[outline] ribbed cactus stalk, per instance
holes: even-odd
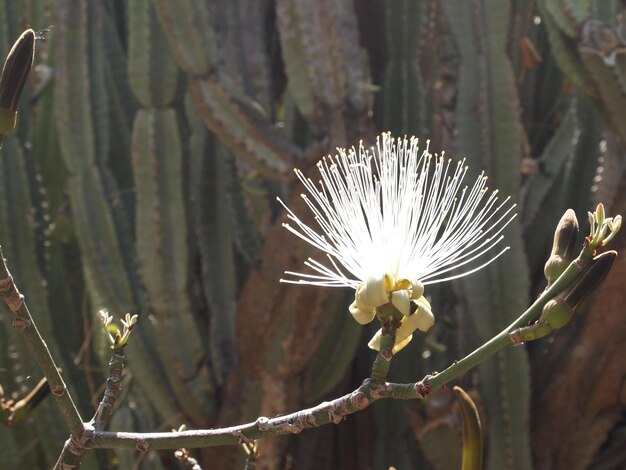
[[[134,176],[137,198],[136,223],[137,249],[139,273],[147,294],[150,310],[154,315],[155,346],[164,365],[165,371],[178,402],[188,416],[198,423],[206,421],[201,417],[211,410],[212,386],[211,379],[208,375],[202,342],[204,335],[200,334],[200,319],[194,317],[188,295],[189,256],[186,214],[183,189],[182,150],[174,110],[140,110],[135,118],[132,147]]]
[[[380,95],[380,105],[381,118],[385,128],[396,135],[404,133],[413,133],[421,127],[426,110],[426,103],[420,70],[420,44],[424,39],[422,32],[423,26],[428,20],[424,18],[426,11],[425,2],[415,2],[393,1],[383,3],[386,37],[387,61],[383,78],[383,85]]]
[[[216,148],[215,143],[210,137],[201,119],[191,110],[187,115],[193,129],[189,140],[189,153],[190,157],[189,174],[190,198],[192,205],[191,217],[193,222],[193,231],[196,237],[202,275],[202,286],[209,308],[209,317],[207,350],[217,381],[221,382],[226,374],[237,362],[235,330],[236,298],[236,267],[234,261],[234,226],[233,219],[236,215],[233,202],[237,189],[235,185],[235,168],[233,159],[226,149],[220,146]]]
[[[507,22],[512,3],[486,0],[477,5],[464,2],[451,2],[446,8],[461,56],[456,114],[458,130],[457,153],[470,155],[476,165],[485,167],[498,185],[505,188],[508,194],[515,195],[519,185],[519,167],[521,159],[522,135],[520,112],[512,66],[506,54]],[[530,444],[528,424],[530,384],[528,360],[524,349],[506,351],[480,367],[480,384],[486,406],[490,443],[486,459],[489,469],[531,468]],[[521,226],[516,220],[506,230],[507,243],[512,244],[505,260],[500,259],[481,272],[463,280],[466,301],[479,339],[489,338],[515,318],[515,313],[526,304],[529,290],[528,269],[524,256]],[[507,106],[498,105],[505,96]],[[515,271],[508,269],[513,264]]]
[[[556,221],[569,206],[581,217],[599,195],[616,195],[616,204],[624,204],[619,151],[626,137],[624,40],[619,29],[617,1],[543,0],[538,2],[398,0],[371,3],[348,0],[145,0],[52,0],[48,2],[0,2],[0,54],[4,58],[27,24],[35,30],[54,25],[46,41],[35,40],[37,53],[19,101],[16,125],[0,150],[0,244],[50,350],[60,364],[82,416],[90,416],[105,378],[107,344],[96,314],[101,307],[117,318],[128,312],[140,316],[127,350],[123,395],[109,425],[112,431],[143,431],[226,426],[291,412],[355,389],[369,371],[373,356],[366,349],[364,328],[352,322],[343,292],[278,284],[284,270],[300,271],[311,250],[281,227],[286,217],[274,200],[279,196],[297,213],[306,212],[301,185],[291,174],[295,166],[308,176],[316,175],[314,163],[337,148],[372,141],[379,130],[413,134],[431,141],[431,150],[468,158],[472,171],[485,171],[504,195],[517,198],[519,218],[504,233],[511,251],[487,269],[460,282],[430,290],[432,307],[441,322],[394,357],[389,379],[410,382],[442,368],[496,333],[533,301],[546,284],[543,271]],[[612,364],[613,377],[624,376],[608,352],[619,351],[619,325],[580,313],[571,317],[554,341],[527,354],[523,346],[508,349],[484,364],[470,377],[487,436],[485,455],[488,468],[533,468],[532,455],[553,463],[568,455],[581,466],[602,465],[601,444],[620,417],[610,392],[594,394],[600,386],[579,390],[575,400],[559,386],[579,376],[571,345],[581,343],[586,351],[605,351],[601,363]],[[447,390],[424,405],[381,399],[366,414],[306,435],[258,441],[260,467],[408,467],[453,468],[460,460],[460,433]],[[0,429],[0,467],[25,468],[51,467],[68,432],[52,399],[45,399],[25,424]],[[0,314],[0,381],[4,396],[24,396],[39,380],[40,372],[4,312]],[[238,468],[246,456],[237,446],[190,452],[208,467]],[[81,466],[90,469],[135,465],[134,453],[96,451]],[[174,455],[149,453],[141,468],[170,468]],[[596,384],[602,382],[601,368],[590,367]],[[615,380],[601,390],[619,390]],[[523,59],[533,49],[533,61]]]
[[[83,271],[91,302],[92,316],[102,307],[118,314],[130,311],[148,314],[135,273],[128,271],[130,266],[134,270],[135,255],[124,242],[134,238],[133,234],[123,232],[131,227],[121,205],[114,205],[114,200],[107,196],[105,180],[110,182],[112,177],[108,170],[105,141],[95,139],[102,136],[100,123],[107,128],[109,123],[96,120],[108,119],[108,115],[100,113],[101,108],[92,108],[88,96],[99,91],[104,67],[89,68],[89,47],[93,40],[92,31],[87,28],[87,19],[91,8],[98,9],[85,2],[59,2],[57,13],[61,26],[57,30],[56,41],[61,46],[57,49],[56,62],[60,72],[57,76],[58,85],[55,89],[55,112],[59,126],[59,139],[62,156],[69,171],[68,192],[73,218],[73,227],[81,250]],[[161,367],[152,354],[155,339],[149,335],[150,329],[147,321],[143,333],[137,336],[131,347],[135,360],[144,366],[137,368],[138,385],[149,397],[154,409],[164,417],[169,416],[176,407],[169,396],[170,390],[167,383],[163,383]],[[80,101],[79,105],[73,106],[74,101]]]

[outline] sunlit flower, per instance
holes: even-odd
[[[403,315],[397,332],[394,353],[406,345],[416,329],[427,331],[435,322],[429,304],[423,296],[424,286],[465,276],[482,268],[504,253],[509,247],[504,247],[495,253],[489,251],[503,239],[501,232],[515,216],[509,197],[500,202],[496,191],[488,192],[484,173],[477,177],[472,186],[462,185],[468,169],[463,160],[455,164],[449,159],[428,153],[428,144],[421,153],[415,137],[394,140],[390,134],[383,134],[369,151],[360,143],[359,149],[338,149],[338,155],[325,157],[318,164],[321,179],[318,186],[296,169],[296,174],[309,193],[301,195],[315,217],[318,227],[314,229],[305,224],[287,206],[288,217],[295,225],[283,224],[287,229],[326,254],[326,262],[310,258],[304,264],[311,269],[308,273],[287,272],[283,282],[333,287],[349,287],[355,289],[355,300],[348,310],[361,325],[371,322],[376,316],[377,308],[390,303]],[[374,349],[379,349],[380,332],[368,344]]]

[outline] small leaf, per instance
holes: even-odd
[[[463,435],[462,470],[481,470],[483,467],[483,441],[481,423],[477,408],[470,396],[459,386],[453,387],[461,413],[463,426]]]

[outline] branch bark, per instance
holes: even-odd
[[[68,390],[66,385],[45,342],[41,336],[29,311],[23,295],[19,291],[8,268],[0,246],[0,297],[14,315],[13,320],[13,327],[22,334],[32,354],[42,371],[50,387],[51,392],[61,411],[72,436],[79,437],[84,431],[83,421]]]

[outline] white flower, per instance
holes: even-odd
[[[334,287],[350,287],[356,290],[354,302],[349,311],[360,324],[368,323],[374,319],[377,308],[391,302],[404,317],[396,335],[395,352],[408,343],[416,328],[426,332],[435,322],[428,302],[423,298],[424,286],[465,276],[482,268],[504,253],[509,247],[504,247],[494,255],[488,251],[501,242],[503,229],[516,216],[508,198],[499,202],[496,190],[489,193],[486,184],[487,177],[481,174],[471,187],[462,185],[468,168],[462,160],[455,165],[450,159],[428,153],[428,143],[421,154],[415,137],[394,140],[387,132],[378,138],[376,146],[367,151],[361,142],[359,149],[338,149],[339,155],[326,157],[317,164],[322,178],[318,186],[296,169],[296,173],[310,195],[301,195],[314,215],[319,228],[315,230],[304,223],[278,199],[288,211],[288,217],[295,225],[283,224],[287,229],[326,254],[327,264],[310,257],[304,264],[312,270],[308,273],[286,272],[287,277],[282,282]],[[376,349],[380,338],[375,336],[369,346]]]

